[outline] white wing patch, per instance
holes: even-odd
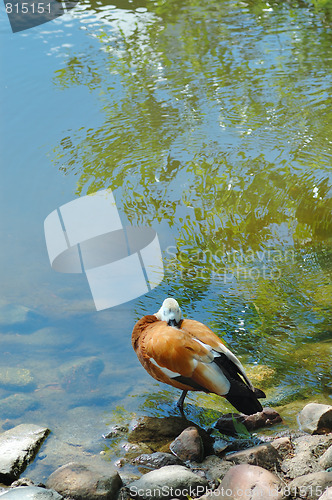
[[[150,358],[150,362],[160,369],[163,373],[165,375],[169,377],[170,378],[174,378],[180,376],[180,373],[177,373],[172,371],[165,367],[161,367],[153,358]]]

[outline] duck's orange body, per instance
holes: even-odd
[[[225,397],[241,412],[249,414],[262,410],[262,407],[256,397],[265,397],[264,393],[254,388],[248,379],[240,362],[208,327],[197,321],[187,319],[171,320],[169,322],[159,319],[160,313],[155,315],[147,315],[140,319],[134,327],[132,334],[132,341],[133,347],[141,363],[148,373],[157,380],[166,383],[184,391],[179,403],[181,407],[187,391],[192,390],[197,391],[212,392]],[[164,303],[175,299],[165,299]],[[176,323],[176,326],[170,326],[171,322]]]

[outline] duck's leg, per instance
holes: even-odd
[[[187,390],[183,390],[181,395],[177,403],[178,408],[183,412],[183,404],[188,391]]]

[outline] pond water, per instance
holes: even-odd
[[[142,414],[158,416],[176,414],[174,405],[179,391],[157,383],[146,374],[131,348],[131,330],[136,320],[146,313],[155,313],[166,296],[177,297],[185,316],[203,321],[219,334],[242,360],[255,383],[267,392],[267,404],[277,408],[285,419],[281,428],[297,427],[296,413],[308,401],[331,403],[332,187],[332,55],[331,2],[187,0],[100,1],[82,1],[65,16],[35,28],[12,35],[4,9],[0,15],[2,104],[1,117],[2,180],[1,184],[0,421],[3,430],[26,421],[48,426],[53,433],[27,473],[41,482],[56,467],[80,453],[88,456],[103,451],[112,458],[112,447],[101,437],[111,424]],[[70,200],[110,187],[124,222],[153,227],[159,234],[166,276],[157,288],[131,302],[103,311],[96,311],[84,274],[59,274],[50,267],[42,224],[49,213]],[[187,397],[187,417],[201,424],[209,424],[222,412],[231,411],[231,406],[215,396],[196,394]]]

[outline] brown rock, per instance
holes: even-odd
[[[164,417],[166,418],[149,417],[145,416],[136,420],[132,424],[128,437],[128,441],[134,443],[139,442],[143,442],[149,445],[153,451],[165,451],[165,445],[167,445],[167,450],[170,442],[175,439],[182,431],[191,426],[196,427],[203,442],[206,455],[207,454],[213,453],[213,438],[205,431],[192,422],[183,417]]]
[[[243,424],[247,431],[252,431],[264,427],[269,427],[278,423],[282,422],[282,418],[274,409],[270,408],[264,408],[263,411],[256,413],[252,415],[242,415],[234,413],[230,413],[226,414],[219,418],[215,426],[220,432],[226,434],[235,435],[239,434],[238,429],[237,423]]]
[[[313,403],[308,403],[299,414],[299,421],[301,429],[306,432],[312,434],[326,434],[332,432],[332,406],[328,405]]]
[[[105,463],[101,462],[89,466],[72,462],[61,467],[51,474],[46,483],[47,487],[53,489],[65,497],[69,497],[74,500],[98,500],[115,498],[122,484],[121,479],[117,471]]]
[[[208,493],[204,498],[207,500],[213,499],[218,500],[224,499],[233,500],[282,500],[285,498],[284,491],[285,485],[277,476],[266,470],[260,467],[246,464],[240,464],[232,467],[226,474],[217,489]]]
[[[191,460],[189,461],[201,462],[204,457],[204,449],[202,440],[200,436],[197,428],[192,426],[184,430],[170,445],[170,449],[173,454],[181,460],[184,461]]]
[[[301,476],[296,478],[288,484],[288,488],[294,498],[304,498],[308,500],[317,500],[323,493],[326,489],[332,486],[332,472],[321,471],[323,472],[317,472]]]
[[[238,452],[232,453],[226,456],[225,459],[231,461],[236,464],[247,464],[259,466],[263,467],[269,470],[275,470],[276,465],[281,464],[282,458],[276,449],[269,443],[258,445]]]

